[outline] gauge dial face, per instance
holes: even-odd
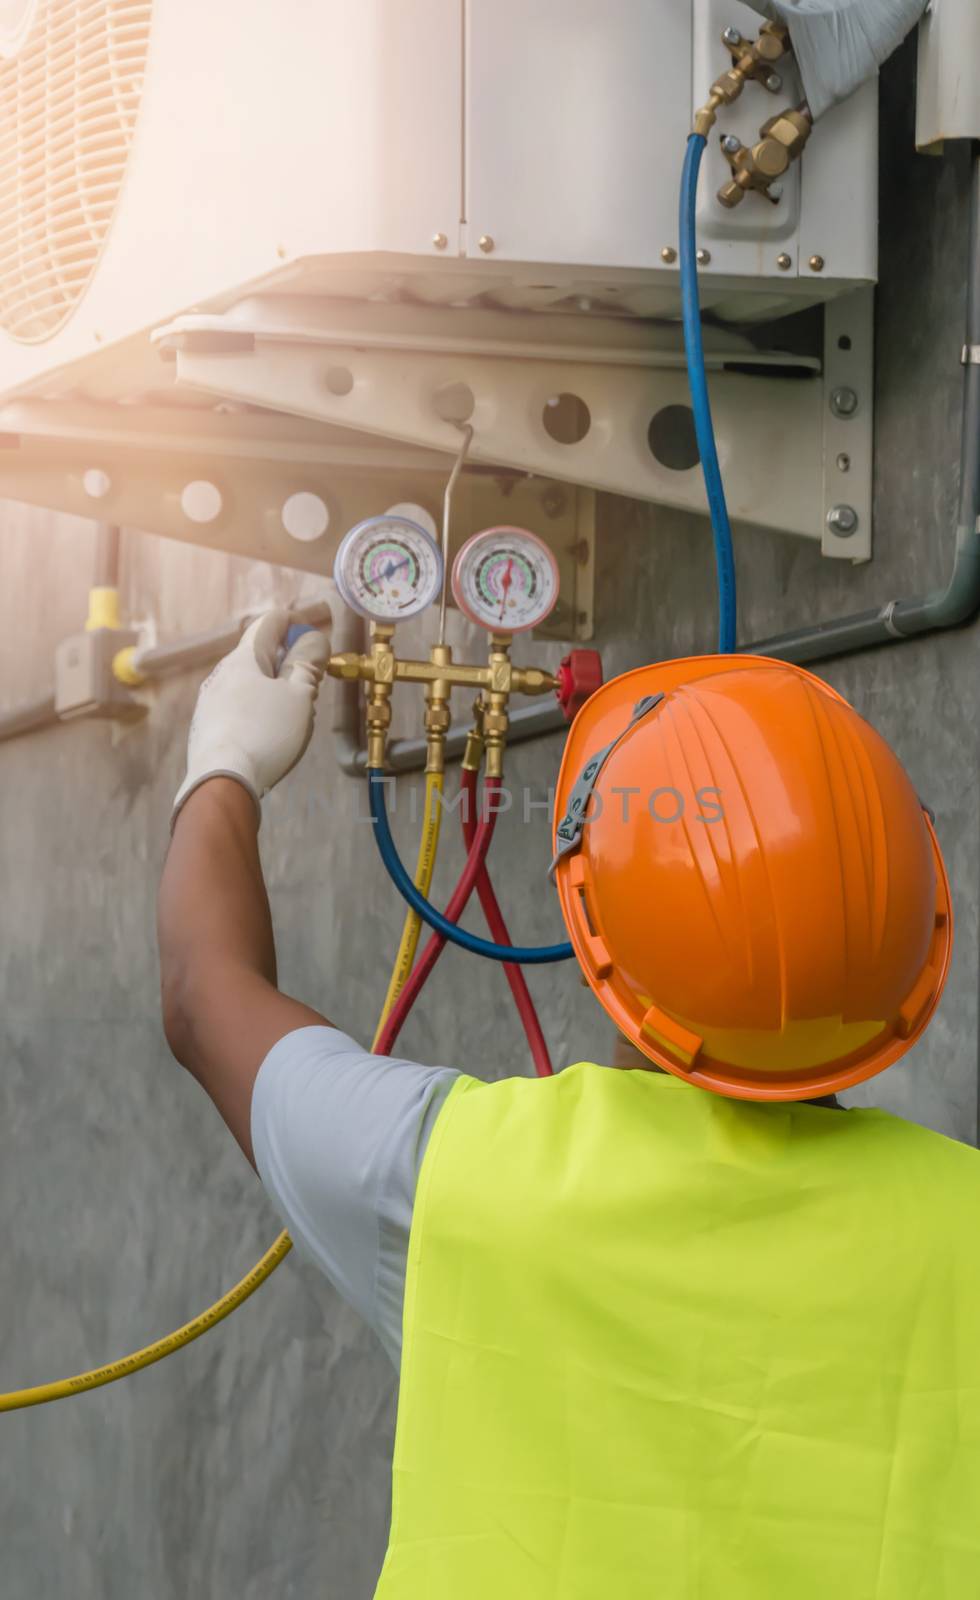
[[[558,600],[559,578],[557,563],[548,546],[532,532],[516,527],[500,526],[487,529],[471,537],[458,552],[452,570],[452,589],[457,605],[471,620],[485,628],[500,632],[517,633],[539,625],[551,612]]]
[[[334,565],[334,578],[343,599],[356,612],[374,621],[392,623],[412,617],[424,610],[438,597],[442,585],[443,565],[439,548],[426,530],[407,518],[397,515],[384,515],[368,519],[351,528],[339,545]]]

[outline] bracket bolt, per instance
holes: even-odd
[[[703,266],[709,264],[711,259],[711,254],[707,249],[701,248],[696,251],[696,260],[699,265]]]
[[[851,460],[850,455],[845,452],[840,452],[836,458],[836,464],[839,471],[845,473],[850,470]]]
[[[446,234],[442,232],[436,232],[432,238],[433,246],[437,249],[442,250],[446,248],[448,244],[448,238]]]
[[[677,258],[677,252],[675,248],[671,246],[663,246],[660,252],[660,256],[663,262],[667,264],[672,264]]]
[[[824,258],[818,254],[814,254],[809,259],[808,263],[811,270],[815,272],[820,272],[824,269],[825,262]]]
[[[858,395],[852,387],[843,386],[833,390],[830,397],[830,408],[833,414],[840,418],[851,418],[858,409]]]
[[[492,236],[483,233],[478,240],[480,250],[487,254],[491,253],[495,247],[495,242]]]
[[[832,507],[827,514],[826,520],[828,528],[840,537],[848,537],[854,534],[858,527],[859,519],[856,510],[848,504],[839,504]]]
[[[724,29],[722,36],[722,41],[728,46],[733,48],[739,45],[742,41],[742,37],[739,30],[735,27],[730,25]]]
[[[773,94],[777,93],[782,89],[783,81],[780,73],[772,72],[764,80],[766,89]]]
[[[792,265],[792,259],[790,255],[784,252],[780,254],[776,257],[776,263],[779,269],[783,271],[789,270]]]
[[[730,133],[724,135],[721,140],[722,148],[727,154],[736,154],[742,147],[741,142],[737,135]]]

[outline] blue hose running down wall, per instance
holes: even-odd
[[[732,536],[718,458],[709,400],[702,336],[696,253],[696,207],[698,176],[702,154],[707,143],[703,135],[692,133],[688,139],[682,175],[680,200],[679,257],[684,343],[695,430],[708,501],[715,551],[719,601],[719,653],[732,653],[736,646],[736,585]]]

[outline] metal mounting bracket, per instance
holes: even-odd
[[[238,405],[257,406],[429,449],[452,450],[456,421],[471,420],[475,430],[470,459],[702,513],[706,504],[693,438],[679,329],[620,319],[526,316],[488,311],[455,322],[448,311],[401,323],[396,315],[415,308],[387,306],[381,319],[368,308],[310,297],[258,296],[218,314],[184,315],[153,335],[162,353],[175,361],[178,390],[215,396]],[[706,333],[714,415],[732,516],[739,521],[820,540],[826,554],[853,558],[871,530],[864,518],[858,545],[828,536],[825,473],[821,452],[825,399],[817,361],[760,351],[736,334],[709,328]]]
[[[822,550],[825,555],[845,558],[857,563],[869,561],[872,551],[873,431],[874,394],[874,291],[871,285],[826,304],[824,315],[823,412],[823,493]]]
[[[152,409],[86,403],[22,400],[0,407],[0,497],[70,512],[308,572],[330,575],[338,541],[352,524],[399,502],[414,502],[438,520],[450,461],[444,454],[350,436],[298,418],[175,407]],[[595,557],[595,496],[590,490],[503,469],[476,468],[463,473],[454,502],[452,551],[476,530],[496,522],[530,525],[548,544],[559,563],[560,602],[538,634],[566,641],[592,637]],[[289,533],[288,504],[299,495],[317,503],[328,524],[316,538]]]

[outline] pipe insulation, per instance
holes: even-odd
[[[851,94],[890,56],[921,17],[928,0],[746,0],[753,10],[788,28],[811,116],[816,119]]]

